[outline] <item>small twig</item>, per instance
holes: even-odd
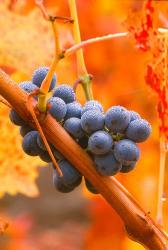
[[[80,78],[76,80],[73,85],[73,90],[76,92],[77,87],[80,83],[81,85],[81,79]]]
[[[54,156],[52,152],[49,144],[45,136],[38,120],[35,113],[34,109],[32,105],[32,101],[31,101],[33,97],[37,95],[39,91],[35,90],[35,91],[28,95],[27,102],[27,108],[29,111],[36,125],[37,129],[39,132],[41,137],[48,152],[54,165],[60,176],[63,176],[62,172],[59,166],[56,161]]]
[[[9,107],[9,108],[13,108],[12,107],[1,95],[0,98],[0,102]]]
[[[64,21],[64,23],[73,23],[73,19],[69,18],[70,17],[60,16],[53,16],[48,14],[46,8],[44,6],[43,0],[35,0],[36,5],[38,6],[42,13],[45,20],[49,21],[53,21],[57,20]]]
[[[74,21],[74,20],[68,17],[60,16],[49,16],[49,21],[53,21],[57,20],[64,21],[64,23],[73,23]]]
[[[49,21],[49,16],[44,6],[43,1],[44,0],[35,0],[36,5],[39,7],[43,15],[44,19],[47,19],[45,20]]]
[[[82,78],[79,78],[74,82],[73,87],[74,91],[76,92],[77,87],[80,83],[81,85],[83,80]],[[89,75],[90,81],[93,79],[93,75],[89,74],[88,77]]]
[[[105,35],[100,37],[92,38],[89,39],[81,42],[72,46],[71,48],[67,49],[64,53],[64,55],[65,57],[70,55],[74,53],[80,49],[91,44],[94,44],[95,43],[104,41],[109,40],[116,38],[124,37],[128,36],[129,33],[127,32],[120,32],[122,33],[117,33]]]

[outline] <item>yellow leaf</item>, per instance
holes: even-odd
[[[2,104],[0,104],[0,198],[6,193],[10,193],[8,194],[14,195],[19,192],[25,195],[33,197],[38,195],[38,189],[35,183],[35,179],[37,178],[38,174],[37,167],[46,165],[46,164],[37,157],[31,157],[25,154],[22,149],[21,145],[22,143],[22,139],[19,133],[19,127],[15,126],[10,122],[8,114],[9,114],[9,109]]]
[[[30,76],[33,70],[38,67],[44,65],[50,65],[51,63],[54,52],[54,39],[52,30],[50,22],[48,22],[43,18],[41,13],[37,7],[26,16],[18,14],[9,10],[3,0],[0,3],[0,28],[1,26],[0,33],[0,64],[5,66],[16,70],[27,76]],[[67,44],[72,43],[72,37],[71,32],[68,25],[63,24],[59,24],[60,40],[63,47],[69,45]]]

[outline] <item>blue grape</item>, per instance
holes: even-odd
[[[131,171],[135,168],[136,162],[132,162],[128,165],[122,165],[122,167],[120,171],[120,172],[125,173],[127,173]]]
[[[89,134],[98,130],[102,130],[104,127],[104,116],[100,111],[94,110],[89,110],[87,111],[82,115],[81,120],[81,124],[82,128],[85,132]]]
[[[103,108],[101,104],[102,103],[100,103],[96,100],[89,100],[91,101],[87,101],[84,106],[82,112],[82,116],[86,111],[91,110],[97,110],[103,113]]]
[[[52,162],[51,158],[48,152],[46,151],[42,151],[42,152],[38,154],[42,161],[43,160],[44,162],[48,162],[46,163]]]
[[[105,124],[107,128],[111,131],[115,133],[123,133],[126,128],[128,127],[130,120],[130,115],[129,111],[124,108],[125,107],[119,106],[113,106],[106,112],[105,119]]]
[[[111,149],[113,144],[113,140],[112,138],[107,132],[103,131],[98,131],[94,133],[90,136],[88,143],[88,147],[89,149],[93,154],[100,155],[108,153]]]
[[[121,163],[116,160],[112,151],[104,155],[101,155],[95,156],[94,161],[96,165],[96,170],[101,174],[107,176],[111,176],[116,174],[120,171],[122,167]]]
[[[67,110],[66,104],[65,103],[61,98],[57,97],[51,97],[48,102],[48,104],[52,105],[51,106],[49,110],[50,114],[58,121],[62,121],[66,114]]]
[[[50,142],[49,145],[53,154],[56,159],[62,159],[63,157],[63,156]],[[37,143],[40,149],[44,150],[42,151],[47,151],[46,147],[39,133],[37,136]]]
[[[142,142],[146,140],[149,136],[151,132],[151,126],[146,120],[142,119],[138,119],[131,121],[126,131],[126,137],[129,139],[133,140],[135,142]]]
[[[20,133],[23,138],[28,132],[29,132],[33,130],[34,130],[34,129],[27,125],[24,125],[20,127]]]
[[[72,87],[66,84],[61,84],[63,85],[58,86],[55,90],[53,94],[54,97],[58,97],[64,100],[65,103],[70,103],[75,101],[76,97],[75,98],[75,93]]]
[[[79,139],[83,137],[84,135],[84,131],[82,129],[81,124],[81,120],[79,118],[73,117],[68,119],[67,119],[64,124],[64,127],[66,131],[70,133],[70,136],[71,134],[74,138]]]
[[[52,162],[52,160],[48,152],[49,151],[43,151],[43,149],[41,153],[39,153],[40,158],[44,161],[47,162]],[[56,159],[56,160],[60,160],[64,158],[62,154],[58,152],[60,151],[57,150],[53,148],[55,147],[51,147],[51,148],[53,155]]]
[[[139,119],[141,118],[139,114],[137,112],[133,111],[129,111],[130,115],[130,122],[134,120]]]
[[[25,153],[32,156],[36,156],[40,153],[43,151],[39,148],[39,147],[37,143],[37,139],[38,133],[37,131],[31,131],[25,135],[22,142],[22,147]]]
[[[62,179],[58,178],[58,174],[57,174],[56,170],[54,170],[53,175],[53,183],[56,189],[60,192],[64,193],[68,193],[74,190],[74,187],[66,186],[63,181]]]
[[[82,177],[78,170],[73,167],[71,163],[64,159],[58,161],[58,164],[63,174],[63,176],[58,176],[60,175],[56,172],[55,172],[56,174],[55,181],[61,182],[64,186],[68,187],[73,188],[77,187],[81,182],[82,181]]]
[[[88,181],[85,177],[85,184],[87,188],[91,193],[95,194],[99,194],[99,193],[95,187],[89,182],[91,181]]]
[[[132,141],[127,139],[124,139],[117,142],[114,147],[114,155],[117,161],[118,161],[123,165],[129,165],[129,164],[138,160],[140,155],[140,151],[136,144]]]
[[[81,116],[82,106],[79,102],[75,101],[71,103],[68,103],[67,106],[67,112],[65,118],[66,119],[70,119],[68,118],[74,117],[81,118]]]
[[[37,135],[37,143],[40,148],[44,151],[46,151],[47,150],[45,145],[39,133]]]
[[[48,72],[49,68],[44,66],[42,67],[40,67],[33,72],[32,80],[33,84],[34,84],[39,87],[41,86],[41,84],[45,78]],[[55,87],[56,83],[56,74],[54,74],[50,85],[49,91],[50,91]]]
[[[19,82],[19,87],[27,93],[31,93],[32,92],[36,89],[37,89],[37,86],[30,81],[24,81],[20,83]]]
[[[9,117],[12,123],[16,125],[21,126],[26,125],[26,123],[14,109],[12,109],[9,114]]]

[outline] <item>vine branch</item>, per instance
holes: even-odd
[[[144,210],[140,206],[137,202],[125,188],[113,177],[109,177],[101,176],[96,170],[93,162],[89,156],[71,137],[51,115],[47,114],[44,120],[39,119],[40,124],[48,141],[54,145],[59,150],[96,188],[104,198],[114,209],[116,211],[123,221],[128,234],[131,239],[140,243],[150,250],[168,250],[167,243],[167,236]],[[0,95],[2,95],[28,124],[36,129],[36,127],[27,108],[27,94],[20,89],[6,73],[0,70]],[[32,98],[32,105],[36,107],[37,101]]]

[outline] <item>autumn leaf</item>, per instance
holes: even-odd
[[[6,193],[11,194],[9,195],[14,195],[18,192],[28,196],[33,197],[38,195],[38,189],[35,183],[35,181],[38,175],[37,166],[44,166],[44,162],[37,157],[33,157],[33,158],[29,156],[24,153],[21,147],[22,141],[21,137],[19,133],[19,127],[15,126],[10,122],[8,114],[9,114],[9,109],[2,104],[0,104],[0,149],[1,147],[0,154],[0,198]]]
[[[18,14],[9,10],[7,4],[5,6],[4,2],[0,2],[0,28],[0,37],[2,38],[0,41],[0,65],[7,67],[12,68],[28,76],[32,73],[32,70],[36,68],[40,65],[50,65],[52,58],[54,50],[54,42],[53,35],[50,23],[45,21],[38,7],[34,9],[26,16]],[[59,24],[60,36],[61,43],[63,47],[68,46],[68,44],[73,42],[71,32],[68,25],[63,24]]]
[[[161,22],[164,16],[165,9],[168,10],[167,6],[163,3],[159,2],[155,2],[151,0],[147,0],[138,11],[131,12],[128,17],[125,23],[128,29],[132,34],[137,48],[144,52],[149,51],[151,55],[150,61],[147,65],[145,78],[146,82],[152,89],[156,93],[158,98],[157,107],[158,116],[160,121],[159,129],[161,135],[165,137],[168,141],[168,88],[168,83],[167,79],[168,75],[167,73],[168,63],[167,64],[168,56],[167,48],[168,44],[168,31],[159,28],[159,23],[161,26]],[[164,7],[164,13],[163,10],[163,5]]]

